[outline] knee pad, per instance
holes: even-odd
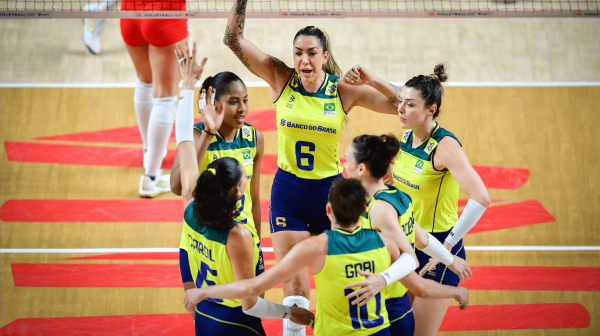
[[[152,121],[159,122],[165,124],[173,124],[176,116],[177,110],[177,96],[172,96],[174,97],[154,98],[154,103],[150,119]]]
[[[146,83],[142,82],[137,78],[134,90],[134,98],[133,96],[134,103],[148,104],[152,104],[153,102],[152,87],[152,83]]]

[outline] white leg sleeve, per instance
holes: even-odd
[[[155,176],[160,174],[160,170],[172,129],[177,110],[177,96],[171,97],[155,98],[149,123],[147,141],[148,139],[147,160],[147,165],[145,171],[145,175]]]
[[[283,336],[306,336],[306,331],[305,326],[294,323],[288,319],[283,319]],[[288,296],[283,299],[283,305],[294,307],[299,307],[309,309],[309,300],[302,296]]]
[[[144,150],[148,149],[147,148],[147,141],[148,125],[150,118],[153,105],[152,87],[152,83],[146,83],[142,82],[138,79],[136,79],[136,83],[134,91],[134,95],[133,100],[134,104],[134,108],[139,128],[143,143]]]

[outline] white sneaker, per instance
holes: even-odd
[[[139,189],[139,196],[143,198],[152,198],[157,196],[161,193],[166,193],[171,192],[170,185],[170,175],[158,175],[153,182],[150,177],[146,175],[142,175],[140,180]]]
[[[103,31],[109,19],[103,19],[85,18],[84,23],[83,40],[84,44],[92,54],[97,55],[99,52],[99,38]],[[99,3],[92,3],[84,6],[83,11],[98,11],[99,7]]]

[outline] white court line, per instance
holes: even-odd
[[[600,82],[448,82],[443,86],[452,87],[591,87],[600,86]],[[134,88],[136,83],[0,83],[0,88]],[[247,87],[269,87],[266,82],[258,81],[260,82],[245,82]],[[397,86],[403,86],[405,82],[395,81],[391,83]],[[197,83],[195,87],[200,87],[202,83]]]
[[[160,252],[178,252],[179,248],[89,248],[87,249],[83,248],[81,249],[0,249],[0,253],[137,253]],[[600,251],[600,246],[466,246],[465,249],[471,251]],[[273,252],[273,247],[262,247],[263,252]]]

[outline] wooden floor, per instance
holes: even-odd
[[[439,123],[459,137],[473,165],[528,169],[527,182],[515,189],[489,188],[493,204],[500,228],[466,236],[466,246],[600,246],[600,231],[597,226],[600,210],[600,156],[594,144],[600,143],[600,119],[597,109],[600,86],[582,87],[448,87]],[[8,157],[7,143],[86,146],[141,149],[141,145],[109,143],[42,140],[35,138],[83,132],[92,132],[136,125],[131,88],[0,88],[0,249],[83,248],[173,248],[180,242],[181,222],[39,222],[5,220],[8,202],[14,200],[136,200],[141,168],[130,167],[29,162],[21,157]],[[437,61],[449,62],[451,81],[600,81],[600,19],[421,20],[357,19],[316,22],[331,33],[337,58],[344,69],[358,62],[391,81],[400,81],[419,73],[429,73]],[[94,57],[84,50],[80,41],[80,23],[73,20],[0,20],[0,82],[43,83],[125,83],[134,81],[133,69],[121,43],[117,20],[111,20],[103,37],[101,55]],[[0,253],[0,329],[19,319],[184,313],[181,288],[71,287],[15,286],[15,264],[177,264],[176,260],[64,260],[89,254]],[[581,304],[589,315],[589,325],[577,328],[458,331],[442,333],[449,335],[599,335],[600,326],[599,278],[589,280],[596,290],[569,290],[571,282],[565,280],[563,289],[545,290],[530,282],[528,290],[506,289],[471,290],[471,305]],[[600,251],[468,251],[468,261],[475,266],[527,266],[514,271],[514,278],[529,276],[535,267],[584,267],[590,270],[600,269]],[[257,81],[210,32],[225,26],[225,20],[201,20],[190,22],[191,35],[201,41],[202,51],[210,57],[207,74],[231,69],[248,81]],[[267,52],[286,57],[294,30],[310,21],[267,20],[260,24],[249,20],[247,35]],[[402,133],[398,119],[357,108],[352,112],[348,132],[342,136],[338,149],[343,151],[354,136],[362,134]],[[272,109],[268,88],[249,88],[250,111]],[[276,154],[277,142],[275,131],[265,131],[265,154]],[[269,200],[273,175],[261,175],[261,199]],[[538,207],[519,216],[516,208],[534,200]],[[267,298],[279,303],[282,299],[281,288],[268,291]],[[382,38],[363,33],[366,27],[383,34]],[[268,237],[268,224],[263,222],[263,237]],[[160,200],[179,199],[173,195],[163,195]],[[266,34],[279,28],[281,37]],[[562,277],[573,269],[557,270]],[[398,48],[390,51],[389,44],[397,42]],[[441,50],[442,55],[422,51]],[[502,226],[512,221],[515,227]],[[547,218],[540,223],[535,218]]]

